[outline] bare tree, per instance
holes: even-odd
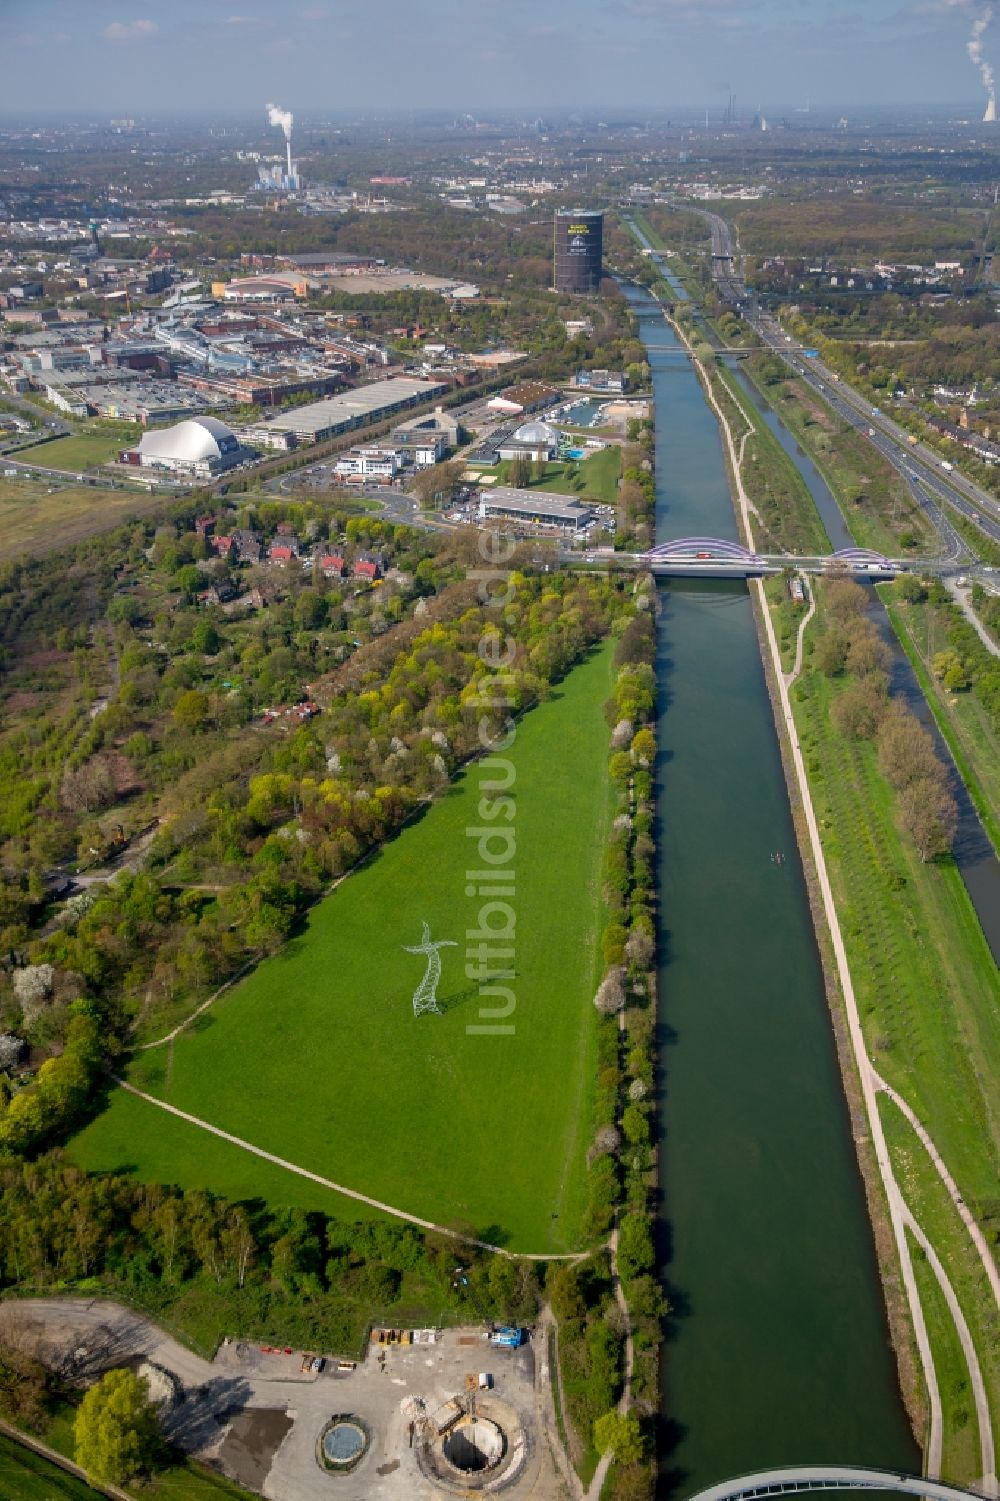
[[[881,772],[896,790],[900,791],[915,780],[928,779],[946,780],[947,772],[937,757],[931,737],[906,707],[900,704],[893,704],[883,718],[878,735],[878,758]]]
[[[63,775],[60,792],[63,805],[70,811],[96,811],[114,803],[116,790],[114,776],[108,763],[100,757],[94,757],[75,768],[67,767]]]
[[[655,945],[651,936],[641,928],[636,928],[630,935],[625,946],[625,956],[629,963],[638,969],[647,969],[652,962],[655,952]]]
[[[846,655],[846,666],[849,672],[861,677],[878,674],[885,675],[891,666],[892,660],[891,651],[876,628],[870,621],[859,619],[852,627]]]
[[[616,1155],[620,1149],[621,1143],[620,1133],[616,1126],[609,1124],[598,1129],[593,1142],[590,1154],[591,1159],[601,1155]]]
[[[831,617],[841,623],[848,623],[854,618],[865,614],[869,601],[865,590],[852,580],[846,577],[830,579],[823,590],[825,608]]]
[[[940,777],[929,778],[921,777],[914,780],[899,794],[900,819],[917,848],[921,860],[925,862],[945,853],[951,848],[958,826],[958,809],[954,798]]]
[[[887,702],[883,685],[876,674],[851,683],[834,701],[831,712],[834,723],[841,733],[853,740],[874,738],[887,711]]]

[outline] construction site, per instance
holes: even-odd
[[[374,1329],[365,1358],[359,1361],[226,1339],[210,1362],[192,1353],[143,1316],[114,1303],[72,1298],[19,1300],[0,1305],[0,1334],[59,1372],[72,1385],[87,1386],[112,1367],[128,1366],[146,1376],[167,1439],[208,1465],[273,1501],[343,1496],[346,1501],[427,1501],[440,1495],[504,1495],[512,1500],[553,1501],[570,1494],[556,1462],[546,1327],[536,1333],[481,1325],[451,1329]]]

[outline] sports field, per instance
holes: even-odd
[[[482,1236],[519,1250],[545,1252],[578,1248],[595,1071],[595,1016],[592,999],[598,976],[602,859],[610,810],[607,730],[602,710],[611,684],[612,652],[607,644],[574,670],[545,703],[521,721],[509,758],[516,770],[513,819],[485,822],[479,782],[499,774],[485,762],[475,766],[420,818],[312,912],[306,931],[224,997],[174,1045],[136,1055],[128,1077],[139,1087],[284,1159],[430,1221],[471,1223]],[[87,1169],[130,1168],[145,1178],[313,1206],[356,1219],[365,1209],[163,1113],[154,1105],[116,1090],[106,1112],[75,1138],[71,1155]],[[481,1023],[478,981],[465,973],[484,896],[466,894],[467,872],[485,867],[470,828],[513,830],[515,1007],[510,1036],[469,1032]],[[419,944],[424,920],[434,940],[448,940],[438,992],[444,1015],[413,1015],[411,999],[426,962],[403,947]]]

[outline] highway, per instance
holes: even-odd
[[[938,531],[945,555],[959,563],[969,557],[964,541],[942,507],[942,502],[954,508],[996,543],[1000,545],[1000,502],[955,470],[943,470],[941,457],[924,444],[910,442],[910,435],[891,418],[874,407],[835,374],[817,357],[809,357],[785,335],[776,317],[758,307],[739,274],[729,225],[719,215],[686,205],[708,222],[711,230],[714,280],[724,301],[737,310],[762,341],[792,369],[796,375],[820,395],[843,420],[866,435],[880,453],[904,477],[912,495]]]

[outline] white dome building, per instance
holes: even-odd
[[[141,467],[206,477],[226,470],[249,456],[230,428],[215,418],[198,416],[184,420],[169,428],[150,431],[144,434],[134,454]]]
[[[537,418],[524,423],[516,429],[512,436],[499,447],[498,451],[500,459],[515,459],[519,457],[526,457],[532,460],[548,461],[556,457],[560,442],[560,433],[550,424]]]

